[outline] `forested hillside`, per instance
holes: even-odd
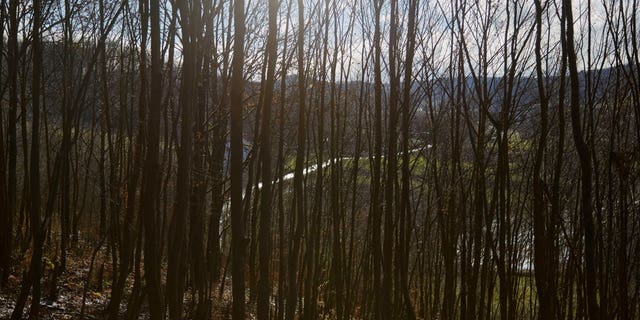
[[[631,320],[640,317],[640,2],[629,0],[0,0],[0,319],[256,319],[263,320],[326,319]]]

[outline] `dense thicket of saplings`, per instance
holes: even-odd
[[[638,1],[546,0],[522,1],[332,0],[140,0],[136,1],[0,0],[0,273],[1,295],[0,315],[17,319],[59,315],[137,319],[142,315],[154,319],[338,319],[635,319],[640,317],[640,67]]]

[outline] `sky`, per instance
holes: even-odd
[[[505,31],[508,27],[508,37],[517,36],[512,23],[507,24],[507,13],[505,9],[508,3],[513,16],[513,1],[497,1],[480,0],[469,2],[466,18],[464,37],[471,60],[471,67],[478,64],[479,35],[477,31],[483,28],[481,21],[490,15],[493,22],[490,24],[488,46],[489,74],[502,75],[504,68],[504,59]],[[420,3],[418,27],[420,33],[416,55],[416,61],[423,61],[428,58],[434,66],[450,65],[449,58],[456,53],[456,47],[451,45],[451,31],[450,27],[451,1],[422,0]],[[359,70],[363,60],[372,49],[371,44],[373,36],[373,10],[370,0],[351,0],[338,2],[342,6],[338,10],[343,31],[353,17],[354,23],[351,36],[346,38],[351,42],[342,44],[351,56],[350,62],[352,66],[353,78],[360,78]],[[613,56],[602,51],[606,33],[604,1],[612,0],[580,1],[573,1],[576,36],[576,47],[584,58],[579,61],[579,69],[586,69],[587,37],[586,29],[590,21],[591,27],[592,56],[606,59],[608,63],[612,63]],[[525,72],[533,72],[534,61],[533,46],[534,42],[533,25],[533,16],[535,12],[533,1],[516,1],[519,7],[521,29],[517,34],[522,52],[518,58],[518,63]],[[559,55],[560,20],[557,14],[560,4],[551,2],[547,11],[549,22],[543,34],[543,46],[548,45],[554,54]],[[390,18],[389,1],[385,1],[381,16],[383,37],[382,49],[384,57],[388,50],[388,33]],[[305,1],[306,18],[319,19],[324,15],[319,13],[323,8],[324,1]],[[400,29],[403,35],[406,30],[406,1],[400,0]],[[297,8],[293,3],[289,42],[293,43],[292,35],[297,29]],[[286,28],[286,21],[281,19],[279,33],[283,34]],[[454,25],[456,37],[453,41],[458,41],[459,31]],[[329,40],[329,50],[333,49],[333,41]],[[590,2],[591,8],[590,17],[587,9]],[[555,63],[548,66],[552,71],[555,67]],[[401,45],[400,49],[403,53],[405,48]],[[313,7],[317,3],[323,4],[317,7]],[[286,4],[282,8],[282,18]],[[627,5],[631,2],[624,0]]]

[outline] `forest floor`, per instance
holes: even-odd
[[[109,302],[111,291],[111,259],[101,253],[97,254],[90,276],[91,262],[93,248],[89,244],[83,245],[79,244],[77,248],[68,253],[66,270],[57,278],[56,293],[52,294],[52,282],[54,265],[46,254],[42,261],[44,267],[42,285],[42,293],[40,319],[84,319],[93,320],[105,318],[105,310]],[[29,260],[23,259],[19,270],[15,270],[9,278],[8,287],[0,289],[0,319],[9,319],[14,309],[22,284],[22,269],[29,264]],[[218,285],[213,298],[212,319],[227,319],[231,309],[231,284],[228,278],[223,288],[223,293],[219,295]],[[133,273],[132,273],[125,289],[125,295],[121,308],[121,317],[125,316],[128,300],[131,292],[133,281]],[[138,319],[148,319],[148,309],[145,298],[140,308]],[[24,320],[28,318],[31,301],[29,296],[23,314]],[[189,288],[185,296],[185,307],[189,309],[190,303]],[[82,310],[84,296],[84,310]],[[24,256],[30,256],[29,252]],[[88,284],[86,279],[90,277]],[[186,317],[190,318],[187,312]]]
[[[86,277],[89,271],[90,261],[90,252],[87,256],[70,254],[67,261],[67,270],[59,276],[56,287],[56,297],[52,299],[51,281],[53,273],[52,266],[47,257],[43,259],[44,271],[42,286],[41,319],[98,319],[108,302],[109,289],[99,290],[95,287],[89,287],[86,292],[84,312],[81,314],[83,295]],[[0,291],[0,319],[9,319],[14,309],[17,298],[20,292],[22,283],[20,274],[16,272],[10,276],[8,286]],[[31,303],[31,299],[29,296],[23,314],[24,318],[28,316]]]

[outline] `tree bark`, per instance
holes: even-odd
[[[266,320],[270,319],[270,310],[271,276],[270,272],[271,254],[271,230],[272,204],[271,143],[271,109],[273,102],[273,94],[275,79],[275,70],[277,54],[277,16],[279,4],[279,0],[269,0],[269,27],[266,47],[267,65],[267,72],[262,107],[262,126],[261,145],[260,150],[261,154],[262,176],[262,185],[260,206],[259,233],[259,272],[257,306],[257,314],[259,320]]]
[[[231,127],[230,156],[231,194],[231,222],[232,288],[233,301],[232,314],[232,320],[238,320],[245,319],[245,260],[246,244],[242,201],[243,167],[243,126],[242,122],[243,108],[244,79],[243,75],[245,21],[244,10],[244,0],[235,0],[233,13],[234,21],[234,38],[230,102],[231,114],[230,121]]]
[[[577,65],[577,56],[574,43],[574,35],[572,5],[572,0],[564,0],[562,7],[565,19],[566,29],[563,36],[566,43],[566,51],[570,80],[570,99],[571,123],[573,138],[579,160],[581,175],[580,210],[582,226],[584,233],[585,277],[586,284],[585,295],[587,310],[587,317],[592,320],[600,320],[600,309],[597,298],[598,292],[596,274],[597,263],[595,257],[595,231],[592,208],[592,169],[591,151],[584,138],[581,124],[582,120],[580,112],[581,107],[580,98],[580,83]]]
[[[164,318],[161,283],[160,262],[162,253],[159,249],[158,221],[159,221],[157,204],[160,190],[159,149],[160,123],[160,114],[162,106],[162,59],[160,51],[160,25],[159,0],[150,0],[149,7],[151,54],[151,77],[147,125],[147,148],[144,161],[141,194],[140,211],[144,232],[144,278],[147,288],[146,292],[150,311],[150,319],[157,320]]]

